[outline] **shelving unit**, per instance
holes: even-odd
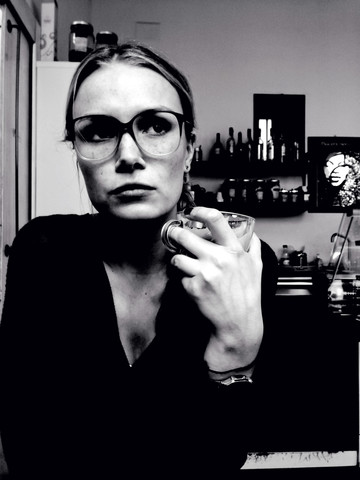
[[[276,162],[254,162],[245,165],[240,162],[235,162],[231,166],[225,157],[223,162],[216,164],[210,161],[195,162],[192,166],[191,173],[192,178],[195,177],[200,184],[202,180],[217,179],[221,182],[231,179],[237,179],[240,189],[242,179],[248,179],[252,182],[259,178],[265,180],[277,178],[280,182],[281,187],[281,177],[300,177],[300,185],[306,185],[307,166],[305,160],[300,161],[295,164],[280,164]],[[217,208],[230,211],[237,211],[257,217],[283,217],[300,215],[308,210],[308,203],[302,191],[296,202],[292,201],[291,197],[285,202],[280,198],[274,201],[266,195],[263,201],[257,201],[255,195],[246,203],[242,200],[240,190],[236,193],[235,198],[230,202],[224,195],[224,203],[217,202],[215,193],[201,191],[197,190],[196,203],[206,206]]]

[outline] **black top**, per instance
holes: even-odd
[[[250,417],[251,396],[256,392],[251,384],[239,384],[222,392],[208,379],[206,365],[203,359],[209,333],[209,324],[186,294],[175,272],[171,274],[156,321],[156,337],[132,368],[128,364],[119,336],[111,289],[103,264],[96,225],[97,216],[55,215],[32,220],[18,234],[12,247],[8,267],[5,301],[0,332],[1,434],[5,456],[10,472],[15,478],[80,478],[147,478],[152,475],[169,479],[186,474],[224,472],[229,466],[237,473],[246,459],[246,419]],[[262,242],[263,270],[263,315],[266,322],[276,283],[276,257],[268,245]],[[261,352],[255,372],[261,371]]]

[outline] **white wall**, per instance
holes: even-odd
[[[244,133],[253,123],[253,93],[289,93],[306,95],[306,136],[360,136],[360,0],[76,0],[58,0],[59,12],[59,37],[58,46],[59,60],[67,60],[68,36],[71,21],[79,19],[89,20],[93,25],[95,32],[105,29],[115,31],[121,40],[132,38],[147,41],[168,55],[190,78],[196,101],[199,129],[198,140],[206,154],[218,130],[224,139],[230,125]],[[277,252],[284,242],[299,248],[305,246],[310,258],[318,252],[327,260],[331,251],[330,236],[338,227],[341,216],[337,214],[305,214],[299,217],[275,219],[257,219],[257,231]],[[140,30],[135,22],[159,22],[158,28]]]

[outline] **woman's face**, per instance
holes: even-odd
[[[186,139],[183,125],[180,145],[174,153],[161,156],[149,155],[141,151],[129,133],[123,133],[118,149],[111,158],[104,161],[94,161],[78,158],[79,164],[83,173],[89,196],[95,208],[100,212],[106,212],[123,219],[150,219],[173,214],[182,191],[184,173],[186,166],[190,166],[193,152],[193,147]],[[122,123],[128,122],[138,113],[151,109],[169,110],[174,112],[183,113],[180,99],[176,90],[167,80],[157,73],[149,69],[118,62],[114,62],[103,66],[88,77],[80,87],[74,105],[73,118],[89,115],[105,115],[114,117]]]
[[[350,168],[349,166],[345,164],[345,158],[344,154],[338,154],[331,156],[327,160],[324,169],[325,176],[331,184],[336,187],[341,185],[345,180],[349,172]]]

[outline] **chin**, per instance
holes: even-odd
[[[117,207],[103,209],[102,211],[116,218],[127,221],[141,221],[154,220],[158,218],[168,217],[169,213],[162,207],[161,209],[151,205],[127,204],[120,205],[115,206]]]

